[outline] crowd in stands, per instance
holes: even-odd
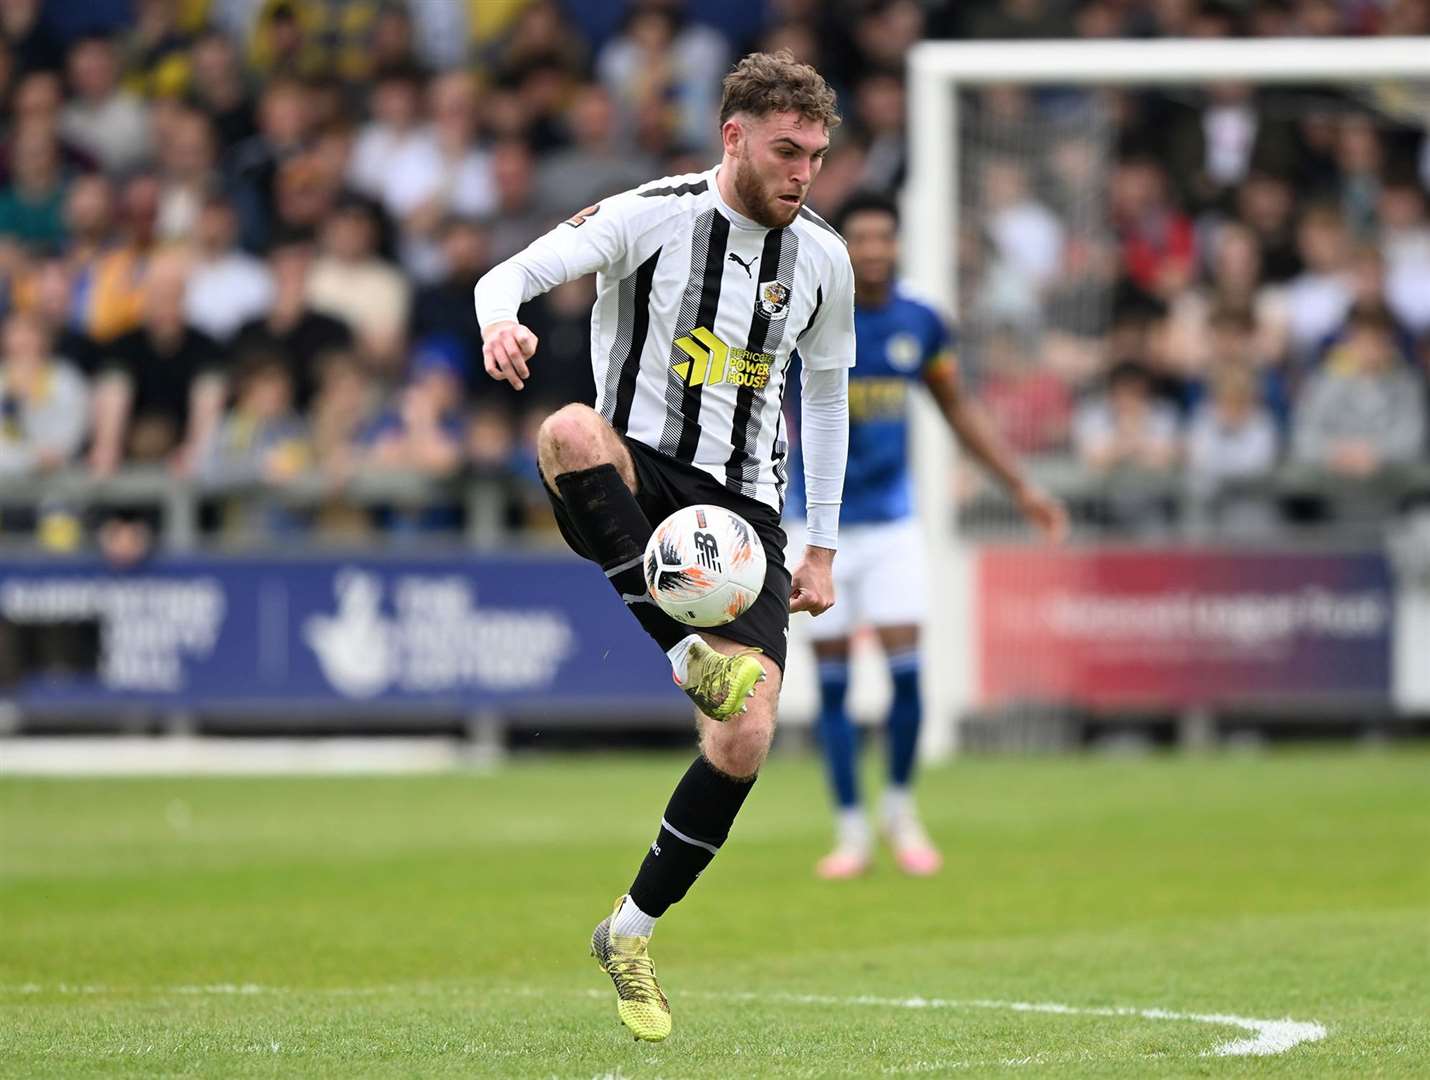
[[[594,397],[588,355],[589,279],[564,286],[524,309],[542,352],[521,395],[485,377],[470,292],[479,275],[576,210],[651,177],[707,169],[717,158],[719,77],[744,50],[784,48],[817,65],[839,92],[845,122],[809,198],[825,214],[863,188],[897,193],[906,173],[904,55],[921,38],[1430,34],[1430,0],[773,0],[584,2],[545,0],[90,0],[83,5],[11,0],[0,6],[0,481],[70,467],[101,478],[138,463],[217,487],[283,484],[318,473],[332,486],[334,504],[300,514],[273,510],[270,528],[450,527],[460,508],[410,516],[342,507],[342,485],[362,471],[395,470],[436,479],[497,470],[536,485],[532,433],[552,406]],[[1355,477],[1424,455],[1430,342],[1430,102],[1402,88],[1278,92],[1228,83],[1192,91],[1049,93],[1003,87],[977,95],[983,149],[964,193],[963,235],[947,241],[960,255],[968,382],[1023,453],[1075,455],[1090,470],[1186,470],[1212,484],[1292,460]],[[1070,120],[1091,99],[1108,127]],[[1159,510],[1117,508],[1133,525]],[[1052,133],[1029,154],[1026,129]]]

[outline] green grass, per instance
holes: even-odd
[[[661,1046],[635,1045],[617,1024],[609,985],[585,954],[588,931],[627,884],[684,758],[579,757],[520,762],[491,775],[357,779],[22,781],[0,782],[0,1076],[665,1077],[976,1075],[1135,1077],[1139,1076],[1430,1076],[1430,754],[1347,751],[1332,753],[1202,758],[974,760],[926,774],[922,802],[949,864],[935,881],[904,880],[885,861],[871,878],[836,886],[815,882],[810,870],[829,833],[824,794],[813,761],[777,760],[768,767],[724,853],[657,931],[654,953],[675,1011],[675,1035]],[[849,1000],[861,995],[1123,1006],[1320,1021],[1327,1038],[1260,1059],[1205,1057],[1204,1051],[1247,1033],[1231,1026],[1138,1017],[1017,1012],[989,1006],[911,1008]]]

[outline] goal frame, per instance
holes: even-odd
[[[1388,79],[1430,80],[1430,37],[1381,38],[1305,38],[921,42],[907,54],[909,171],[902,205],[904,222],[917,223],[902,246],[902,276],[951,316],[958,314],[956,242],[959,226],[959,90],[990,85],[1057,86],[1175,86],[1241,79],[1259,84],[1370,83]],[[915,466],[922,521],[929,547],[930,595],[936,598],[927,630],[926,709],[922,753],[931,759],[946,758],[957,749],[957,720],[973,701],[975,624],[972,553],[958,539],[948,498],[948,469],[958,450],[931,407],[917,409],[914,424]]]

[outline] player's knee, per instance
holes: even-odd
[[[550,463],[557,473],[594,467],[604,462],[603,420],[592,408],[580,404],[570,404],[559,409],[544,420],[538,431],[538,453],[541,460]]]
[[[706,758],[717,768],[731,776],[744,779],[756,775],[764,762],[772,742],[775,718],[752,712],[718,725],[709,725],[703,747]]]

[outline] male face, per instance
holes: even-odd
[[[897,225],[893,216],[883,209],[868,209],[853,213],[845,220],[843,231],[855,277],[856,295],[872,292],[881,293],[886,290],[893,279],[898,256]]]
[[[824,125],[792,111],[760,117],[736,116],[727,121],[723,131],[727,156],[734,159],[734,186],[745,211],[753,220],[767,228],[784,228],[795,219],[804,203],[810,186],[821,167],[829,146],[828,132]]]

